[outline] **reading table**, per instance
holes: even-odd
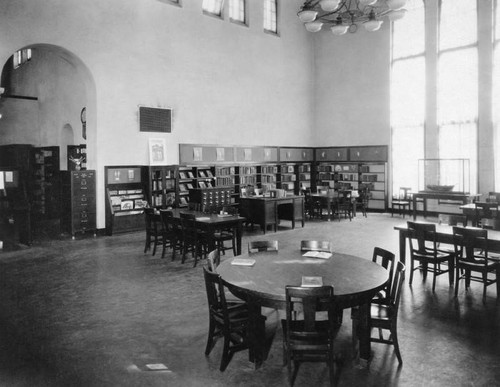
[[[301,285],[303,276],[314,277],[322,277],[322,285],[332,285],[334,289],[334,294],[341,309],[350,308],[356,306],[360,307],[359,349],[361,361],[368,361],[370,356],[369,304],[374,295],[385,286],[388,280],[388,271],[370,260],[333,252],[330,258],[304,257],[305,252],[298,249],[283,249],[278,251],[247,254],[223,261],[217,269],[225,284],[231,292],[248,303],[250,314],[249,324],[250,348],[249,354],[250,361],[254,362],[256,367],[260,366],[266,357],[264,320],[261,316],[261,307],[267,307],[284,310],[286,306],[285,297],[285,285]],[[256,261],[252,266],[241,265],[233,265],[233,259],[251,259]]]

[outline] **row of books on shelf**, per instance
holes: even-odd
[[[296,181],[296,175],[282,175],[281,178],[282,182],[291,182]]]
[[[257,172],[257,168],[254,166],[244,166],[240,167],[240,175],[249,175],[256,174]]]
[[[358,172],[359,168],[357,164],[347,164],[343,165],[339,164],[330,164],[326,165],[318,165],[317,170],[319,172]]]
[[[291,182],[286,182],[281,184],[281,188],[289,191],[294,190],[295,184]]]
[[[299,176],[299,180],[303,181],[307,181],[311,179],[311,177],[310,173],[300,173]]]
[[[292,165],[282,165],[281,168],[281,172],[284,173],[292,173],[296,172],[294,170],[294,166]]]
[[[141,210],[147,206],[147,202],[143,199],[120,199],[116,200],[116,198],[112,198],[112,207],[114,211],[118,211],[135,210],[141,209]]]
[[[194,179],[195,177],[192,171],[179,171],[179,178],[182,179]]]
[[[255,185],[257,182],[257,177],[255,176],[250,175],[248,176],[240,176],[240,185]]]
[[[219,186],[231,186],[235,185],[235,177],[233,176],[228,176],[224,177],[216,177],[216,185]]]
[[[264,183],[276,183],[276,176],[274,175],[262,175],[261,178],[261,182]]]
[[[264,174],[274,174],[278,173],[278,166],[274,165],[272,166],[262,166],[261,169],[261,173]]]
[[[128,190],[109,190],[109,195],[130,195],[139,194],[143,194],[143,190],[141,189],[132,189]]]
[[[374,174],[372,175],[362,175],[361,177],[361,181],[366,182],[377,182],[378,180],[378,175]]]
[[[304,165],[299,165],[298,172],[299,170],[299,173],[311,172],[311,165],[309,164],[302,164]]]
[[[163,189],[163,185],[161,180],[153,180],[152,182],[152,186],[153,190],[161,190]],[[169,180],[166,180],[165,183],[165,189],[169,190],[170,189],[175,189],[175,180],[173,179]]]
[[[233,175],[237,172],[236,171],[235,167],[216,167],[215,170],[215,175],[218,176],[222,176]]]

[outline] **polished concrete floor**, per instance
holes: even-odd
[[[201,264],[194,269],[191,262],[173,261],[143,253],[143,232],[116,236],[40,242],[29,248],[0,254],[0,386],[287,386],[286,368],[282,367],[281,332],[278,328],[268,360],[256,371],[249,362],[247,352],[237,353],[225,372],[218,371],[221,349],[220,342],[208,358],[204,356],[208,318]],[[438,280],[435,294],[431,290],[431,281],[423,282],[420,274],[416,272],[412,288],[405,282],[400,310],[399,337],[404,364],[400,368],[391,346],[372,344],[372,359],[367,369],[352,359],[350,315],[347,311],[336,344],[338,386],[500,386],[500,307],[496,302],[495,287],[489,287],[487,301],[482,303],[482,287],[475,283],[467,294],[462,287],[456,300],[443,275]],[[371,259],[372,247],[379,246],[398,253],[398,238],[393,226],[405,220],[386,214],[369,214],[367,218],[329,222],[309,220],[304,228],[290,229],[284,221],[277,233],[269,232],[264,236],[259,230],[245,232],[244,243],[252,239],[277,239],[281,245],[298,245],[300,240],[310,238],[331,240],[336,251]],[[328,386],[328,372],[324,364],[304,364],[299,371],[296,386]],[[144,365],[163,362],[170,371],[146,371]]]

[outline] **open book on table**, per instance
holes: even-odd
[[[303,256],[308,257],[319,258],[323,259],[327,259],[331,257],[332,255],[333,254],[329,252],[313,251],[309,251],[304,254],[303,255]]]
[[[232,265],[247,266],[252,266],[256,263],[255,259],[243,258],[234,258],[231,263]]]
[[[301,286],[304,287],[319,287],[323,286],[323,281],[321,276],[302,276],[302,281]]]

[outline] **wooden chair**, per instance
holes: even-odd
[[[357,209],[359,209],[364,217],[367,217],[367,211],[369,203],[370,196],[370,192],[369,188],[365,186],[366,187],[362,187],[357,191],[359,192],[359,196],[356,203]]]
[[[436,225],[431,223],[421,223],[408,221],[408,236],[410,243],[410,247],[411,267],[409,284],[412,284],[414,270],[422,270],[424,280],[428,271],[433,273],[433,277],[432,292],[435,290],[436,277],[443,274],[448,273],[450,286],[452,286],[454,279],[453,275],[454,265],[454,252],[447,252],[439,250],[437,244],[435,236],[436,232]],[[444,268],[440,267],[442,263],[448,263],[448,267]],[[415,262],[420,263],[415,268]]]
[[[283,336],[283,353],[288,371],[289,383],[293,386],[301,362],[325,362],[329,368],[330,380],[330,385],[335,385],[334,364],[334,340],[337,334],[336,321],[336,307],[333,289],[331,286],[314,287],[286,286],[286,319],[282,320]],[[327,310],[328,319],[319,320],[317,312]],[[297,320],[299,315],[303,318]],[[292,371],[292,361],[294,366]]]
[[[206,267],[203,267],[209,312],[209,330],[207,343],[204,355],[208,356],[212,350],[218,337],[223,337],[224,341],[223,350],[220,367],[220,371],[224,371],[227,367],[234,353],[248,349],[247,331],[248,321],[248,309],[246,303],[241,303],[234,305],[230,305],[226,302],[224,285],[221,278],[217,273],[209,271]]]
[[[441,225],[456,226],[461,224],[464,227],[466,227],[468,222],[467,220],[467,216],[458,214],[439,214],[438,217],[438,224]]]
[[[162,258],[164,258],[167,245],[172,249],[172,260],[174,260],[176,251],[182,252],[183,245],[182,242],[183,239],[182,230],[173,220],[173,212],[170,210],[160,209],[161,228],[162,242],[163,243]]]
[[[373,298],[372,303],[377,304],[388,304],[389,298],[391,291],[393,276],[394,274],[395,254],[389,251],[379,247],[375,247],[373,251],[372,262],[379,264],[383,267],[388,270],[389,274],[389,279],[386,287]]]
[[[225,228],[218,230],[214,233],[214,237],[215,243],[220,253],[225,254],[225,250],[232,250],[235,257],[236,255],[236,234],[232,228]],[[228,206],[226,207],[222,207],[222,211],[232,215],[238,215],[238,208],[233,206]],[[226,246],[224,242],[230,242],[230,246]]]
[[[475,202],[475,213],[474,217],[473,226],[481,227],[481,220],[485,218],[488,219],[498,218],[498,202]]]
[[[464,278],[467,291],[470,286],[470,282],[474,281],[483,283],[483,302],[485,301],[487,286],[496,283],[498,279],[496,275],[496,271],[499,264],[499,260],[490,260],[488,254],[488,231],[484,229],[457,227],[456,225],[453,229],[456,259],[455,268],[456,272],[455,297],[458,295],[459,281]],[[491,273],[495,273],[494,279],[487,276]],[[480,274],[475,276],[474,272]]]
[[[482,218],[481,221],[481,226],[483,229],[500,230],[500,219],[496,218],[492,219],[486,218]]]
[[[197,266],[198,257],[206,257],[208,246],[208,239],[205,233],[197,228],[196,223],[196,218],[194,214],[181,212],[180,215],[181,225],[183,240],[183,248],[182,263],[184,263],[189,250],[194,258],[194,266]]]
[[[155,208],[144,208],[145,220],[145,224],[146,238],[145,242],[144,253],[145,253],[151,249],[151,243],[153,243],[153,247],[152,254],[154,256],[156,252],[157,246],[163,243],[162,238],[161,231],[161,227],[158,222],[159,218],[155,213]]]
[[[304,240],[302,240],[301,243],[301,251],[313,251],[328,252],[332,252],[332,243],[328,241],[305,240]]]
[[[393,279],[388,297],[387,303],[381,304],[371,304],[370,317],[370,327],[378,330],[378,337],[370,334],[370,342],[379,343],[393,345],[396,356],[400,365],[403,363],[400,351],[397,332],[397,320],[402,288],[405,275],[405,266],[401,261],[397,261]],[[352,325],[353,335],[357,336],[359,320],[359,315],[355,313],[352,319]],[[389,337],[384,337],[383,330],[389,331]]]
[[[307,215],[310,219],[319,218],[321,218],[322,209],[321,202],[312,197],[310,188],[304,190],[304,195],[305,211]]]
[[[276,240],[264,241],[260,241],[256,240],[258,241],[250,241],[248,244],[248,252],[250,253],[254,253],[272,251],[278,251],[278,241]]]
[[[411,198],[409,193],[412,189],[408,187],[400,187],[398,195],[393,196],[392,201],[391,214],[391,218],[394,214],[394,211],[397,206],[398,211],[400,215],[402,214],[404,219],[406,212],[410,213],[411,203]]]
[[[350,221],[352,221],[353,214],[352,191],[346,190],[339,192],[339,197],[337,206],[337,210],[339,215],[339,221],[342,214],[343,214],[345,218],[349,218]]]

